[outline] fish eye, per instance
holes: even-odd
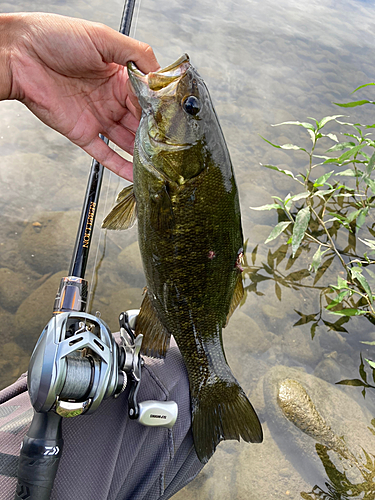
[[[193,116],[197,115],[200,110],[200,102],[198,98],[192,95],[185,98],[185,99],[182,104],[182,106],[186,113],[187,113]]]

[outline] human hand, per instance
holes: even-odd
[[[135,132],[138,126],[141,110],[128,82],[126,63],[131,60],[145,73],[158,70],[159,66],[151,47],[121,34],[102,24],[50,14],[28,13],[0,15],[0,46],[8,57],[6,66],[0,66],[6,70],[1,79],[0,99],[16,99],[22,102],[42,121],[68,138],[105,166],[122,177],[132,181],[132,164],[113,151],[98,137],[99,132],[128,153],[133,154]]]

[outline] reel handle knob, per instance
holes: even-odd
[[[172,428],[176,421],[178,414],[178,406],[176,402],[172,401],[160,401],[151,400],[138,403],[138,422],[146,426],[161,427]]]

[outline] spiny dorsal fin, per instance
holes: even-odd
[[[114,230],[124,230],[133,226],[136,220],[136,201],[133,189],[133,184],[124,188],[117,196],[117,204],[105,218],[102,224],[102,228]]]
[[[229,309],[224,327],[226,327],[229,321],[229,320],[233,313],[240,303],[244,295],[244,290],[243,285],[242,274],[243,273],[239,272],[235,288],[233,294],[231,303]]]
[[[143,339],[141,351],[144,355],[157,358],[164,357],[169,347],[170,339],[170,334],[159,319],[155,310],[151,302],[147,292],[146,291],[141,307],[140,312],[137,318],[135,333],[137,337],[139,334],[143,334]]]

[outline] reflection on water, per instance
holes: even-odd
[[[275,164],[297,172],[306,166],[302,154],[276,150],[265,143],[260,135],[280,145],[291,141],[283,127],[270,128],[272,123],[338,114],[332,102],[346,102],[355,87],[375,80],[375,70],[372,63],[375,8],[371,3],[354,0],[335,1],[249,0],[196,2],[142,0],[138,16],[137,37],[153,46],[163,67],[187,52],[209,87],[232,157],[240,192],[244,233],[247,239],[246,300],[224,331],[224,341],[229,363],[261,416],[266,438],[261,447],[229,442],[223,443],[197,480],[176,496],[186,499],[231,498],[245,499],[300,498],[300,492],[315,500],[319,492],[311,489],[316,485],[333,498],[363,498],[364,490],[336,490],[327,463],[328,451],[317,445],[320,455],[296,434],[289,434],[277,412],[272,370],[297,368],[317,380],[316,385],[324,385],[331,427],[336,430],[342,414],[350,422],[349,406],[356,415],[356,421],[342,433],[353,443],[364,447],[370,457],[375,448],[362,439],[375,412],[374,390],[368,389],[365,400],[356,388],[334,385],[336,381],[357,378],[360,354],[371,359],[372,347],[359,341],[375,341],[373,325],[364,318],[335,318],[324,310],[327,285],[335,283],[341,268],[329,254],[325,256],[323,265],[314,277],[308,271],[313,250],[304,244],[293,259],[283,239],[263,244],[278,220],[277,212],[256,212],[248,208],[272,202],[271,193],[283,198],[295,188],[288,177],[272,175],[258,164]],[[1,104],[0,133],[1,157],[0,226],[0,376],[3,387],[15,379],[26,367],[32,347],[50,316],[57,285],[68,268],[90,163],[88,156],[39,122],[19,103],[5,102]],[[108,233],[105,252],[98,274],[92,311],[100,310],[103,319],[115,330],[120,310],[139,307],[144,283],[135,229],[124,233]],[[99,20],[117,29],[123,1],[18,1],[0,3],[1,11],[42,10]],[[98,218],[109,211],[116,194],[125,183],[108,175],[104,183]],[[97,256],[94,241],[87,279],[94,284],[94,270],[103,252],[104,241],[102,236]],[[373,123],[373,107],[356,111],[356,119],[362,123]],[[356,244],[338,231],[337,236],[341,248]],[[296,130],[296,144],[308,144],[302,130]],[[341,463],[333,462],[339,472]],[[352,451],[359,458],[360,449]],[[293,445],[292,454],[286,448]],[[283,372],[284,379],[292,376]]]
[[[322,417],[304,388],[299,382],[291,379],[286,379],[279,384],[278,397],[278,403],[285,416],[289,420],[300,430],[317,441],[315,446],[318,456],[324,467],[329,481],[325,483],[326,491],[315,484],[311,492],[301,492],[301,497],[307,500],[337,500],[358,497],[364,493],[366,495],[360,498],[373,499],[375,495],[375,456],[367,452],[362,448],[362,458],[358,459],[348,448],[343,437],[338,437],[327,424]],[[356,482],[349,476],[353,476],[350,468],[354,468],[360,475],[361,482]],[[330,459],[328,451],[335,453],[340,459],[339,465]],[[368,428],[373,433],[374,429]],[[343,468],[343,473],[338,469]]]
[[[375,497],[375,456],[367,453],[363,448],[363,456],[365,461],[361,463],[357,461],[353,464],[360,473],[363,481],[354,483],[348,479],[347,474],[344,467],[342,466],[343,471],[339,470],[338,466],[333,462],[329,455],[327,447],[318,443],[316,445],[316,451],[325,469],[328,479],[323,489],[317,485],[312,488],[311,492],[301,492],[301,497],[305,500],[344,500],[352,498],[360,498],[366,500],[373,500]]]

